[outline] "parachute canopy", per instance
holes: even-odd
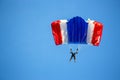
[[[102,33],[103,27],[102,23],[92,20],[89,19],[86,21],[80,17],[76,16],[78,17],[73,17],[72,19],[68,20],[58,20],[51,23],[52,32],[54,39],[56,45],[67,44],[91,44],[95,46],[98,46],[100,44]]]

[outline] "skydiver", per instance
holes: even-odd
[[[76,62],[76,54],[78,54],[78,49],[77,47],[76,52],[73,52],[71,48],[70,51],[71,55],[70,60],[71,62],[72,58],[74,58],[74,62]]]

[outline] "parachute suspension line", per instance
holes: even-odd
[[[80,50],[80,44],[78,44],[78,50]]]
[[[72,48],[71,44],[68,44],[70,50],[71,48],[72,50]]]
[[[76,51],[78,48],[78,52],[80,50],[81,46],[80,44],[76,45],[72,44],[68,44],[69,49],[73,49],[71,50]]]

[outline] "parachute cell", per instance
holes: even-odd
[[[86,43],[87,29],[87,23],[80,17],[74,17],[72,20],[71,18],[67,24],[68,34],[68,43]]]

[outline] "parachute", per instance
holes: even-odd
[[[99,46],[101,39],[102,35],[103,27],[102,23],[101,23],[97,21],[91,20],[89,19],[86,21],[80,17],[78,16],[76,16],[69,20],[57,20],[52,22],[51,24],[52,32],[54,39],[56,45],[69,44],[90,44],[94,46]]]

